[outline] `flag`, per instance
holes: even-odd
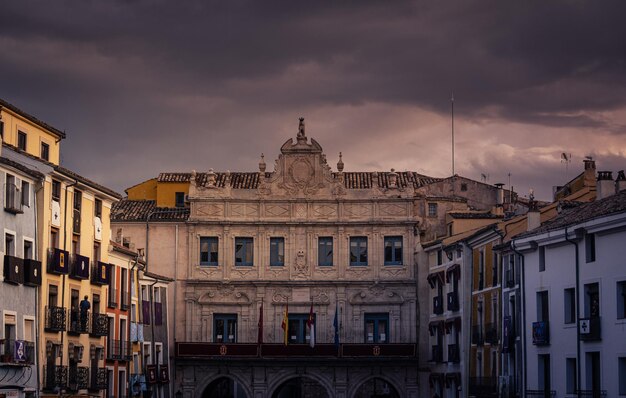
[[[288,343],[288,301],[287,301],[283,316],[283,320],[281,326],[281,327],[284,331],[284,345],[287,345]]]
[[[261,302],[260,310],[259,311],[258,330],[258,343],[259,345],[263,343],[263,302]]]
[[[338,305],[336,302],[336,309],[334,318],[333,322],[334,332],[334,342],[337,347],[339,346],[339,328],[338,309]]]
[[[310,334],[310,338],[309,343],[311,348],[313,348],[315,344],[315,322],[313,308],[313,303],[311,303],[310,311],[308,320],[307,321],[307,325],[309,328]]]

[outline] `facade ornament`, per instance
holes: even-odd
[[[395,188],[397,188],[397,185],[398,173],[395,172],[395,169],[392,168],[390,173],[388,175],[389,180],[388,181],[388,185],[390,189]]]
[[[210,168],[208,173],[207,174],[207,185],[210,187],[216,187],[217,177],[217,175],[212,168]]]
[[[343,161],[342,160],[342,152],[339,152],[339,160],[337,164],[337,169],[339,173],[343,173],[344,165]]]
[[[304,117],[300,117],[299,120],[299,126],[297,136],[298,143],[299,142],[302,140],[306,141]]]
[[[306,263],[306,258],[303,250],[299,250],[297,254],[294,268],[297,273],[304,274],[308,272],[308,267]]]
[[[264,155],[262,152],[261,156],[261,160],[259,163],[259,170],[263,176],[265,176],[264,175],[266,168],[266,164],[264,160]]]

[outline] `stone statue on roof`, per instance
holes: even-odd
[[[305,138],[305,130],[304,117],[300,117],[299,120],[299,130],[297,134],[297,138]]]

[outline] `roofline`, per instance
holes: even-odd
[[[0,111],[4,108],[8,109],[13,113],[35,124],[62,139],[66,138],[66,133],[40,120],[34,116],[24,111],[2,99],[0,99]]]
[[[112,190],[86,178],[68,169],[61,166],[55,166],[54,171],[63,176],[67,178],[75,180],[86,186],[90,188],[98,191],[110,197],[113,201],[117,201],[122,199],[122,195]]]
[[[173,282],[176,280],[175,279],[157,274],[148,271],[144,271],[142,276],[147,277],[153,279],[160,282]]]

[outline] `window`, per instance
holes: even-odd
[[[280,237],[276,237],[274,238],[270,238],[270,266],[284,266],[284,238]]]
[[[15,236],[11,234],[7,233],[5,235],[5,255],[11,256],[15,256]]]
[[[485,258],[484,251],[480,250],[479,253],[479,273],[478,290],[483,290],[484,286],[485,263]]]
[[[18,148],[21,150],[26,151],[27,137],[26,133],[22,132],[23,131],[18,131]]]
[[[596,251],[595,234],[588,234],[586,235],[585,236],[585,245],[586,261],[587,263],[594,262],[596,259]]]
[[[497,286],[498,284],[498,269],[500,261],[500,255],[494,252],[492,258],[492,286]]]
[[[575,288],[568,288],[564,290],[564,324],[571,324],[576,322],[576,313],[575,292]]]
[[[60,201],[61,189],[61,184],[59,181],[53,180],[52,183],[52,199],[56,201]]]
[[[540,390],[548,392],[551,390],[550,367],[550,354],[543,354],[538,356],[538,386]]]
[[[309,343],[310,339],[310,330],[307,324],[309,314],[292,314],[290,313],[288,317],[288,327],[289,337],[288,342],[291,344],[302,344]],[[314,313],[314,325],[316,318]]]
[[[178,207],[184,207],[185,205],[185,193],[183,192],[176,192],[175,195],[175,206]]]
[[[24,340],[31,342],[35,342],[35,323],[34,319],[24,319],[24,332],[23,336]]]
[[[576,365],[576,358],[566,358],[566,394],[575,394],[577,386],[576,378],[577,376]]]
[[[443,252],[442,250],[438,250],[436,254],[437,256],[437,265],[442,265],[443,263]]]
[[[235,238],[235,266],[253,266],[253,238]]]
[[[428,216],[431,217],[437,217],[438,210],[438,206],[437,203],[428,203]]]
[[[44,160],[49,161],[49,145],[46,143],[42,142],[41,145],[41,158]]]
[[[53,228],[51,228],[50,237],[50,247],[51,249],[58,248],[59,238],[58,239],[59,234],[57,229]]]
[[[350,266],[365,266],[368,264],[367,255],[367,237],[350,237]]]
[[[79,211],[81,210],[82,204],[82,192],[77,190],[74,191],[74,196],[73,209]]]
[[[584,284],[585,300],[585,313],[586,317],[591,318],[598,318],[600,315],[600,307],[599,284],[597,283]]]
[[[97,264],[100,260],[100,243],[96,242],[94,242],[94,251],[93,256],[94,260],[94,264],[98,265]]]
[[[365,313],[365,343],[385,343],[389,342],[389,318],[388,314],[384,313],[370,313],[372,314]]]
[[[617,284],[616,294],[617,300],[617,319],[626,319],[626,281],[618,281]]]
[[[22,180],[21,187],[22,192],[21,193],[21,201],[22,205],[29,206],[30,206],[30,186],[29,182],[25,181]]]
[[[33,244],[31,241],[25,240],[23,242],[23,258],[26,259],[32,259],[33,257]]]
[[[549,322],[549,308],[548,295],[548,291],[537,292],[537,321],[542,322]]]
[[[544,248],[543,246],[539,248],[538,256],[539,254],[539,272],[541,272],[545,271],[545,246]]]
[[[0,138],[4,140],[4,123],[1,119],[0,122]]]
[[[74,191],[73,200],[73,233],[79,234],[81,230],[81,219],[82,197],[82,192],[76,190]]]
[[[218,266],[218,237],[200,237],[200,265],[205,265]]]
[[[464,192],[468,190],[467,185],[466,183],[462,183],[461,186],[461,191]]]
[[[95,199],[94,216],[100,218],[102,218],[102,201],[99,199]]]
[[[4,339],[8,340],[15,340],[17,336],[16,335],[16,315],[12,314],[6,314],[5,312],[4,317]],[[12,344],[12,341],[11,342],[8,344]]]
[[[21,200],[22,200],[15,176],[6,173],[5,194],[5,203],[4,208],[9,211],[14,212],[22,212],[21,204]]]
[[[333,237],[318,237],[318,266],[333,266]]]
[[[619,390],[619,394],[622,395],[626,395],[626,357],[619,357],[618,360],[618,370]]]
[[[214,314],[214,320],[213,341],[217,343],[237,343],[237,314]]]
[[[403,245],[402,236],[395,236],[391,237],[384,237],[384,247],[385,265],[403,265],[402,257],[402,253]]]
[[[56,307],[57,306],[58,298],[58,287],[55,285],[49,285],[48,292],[48,306],[52,307]]]

